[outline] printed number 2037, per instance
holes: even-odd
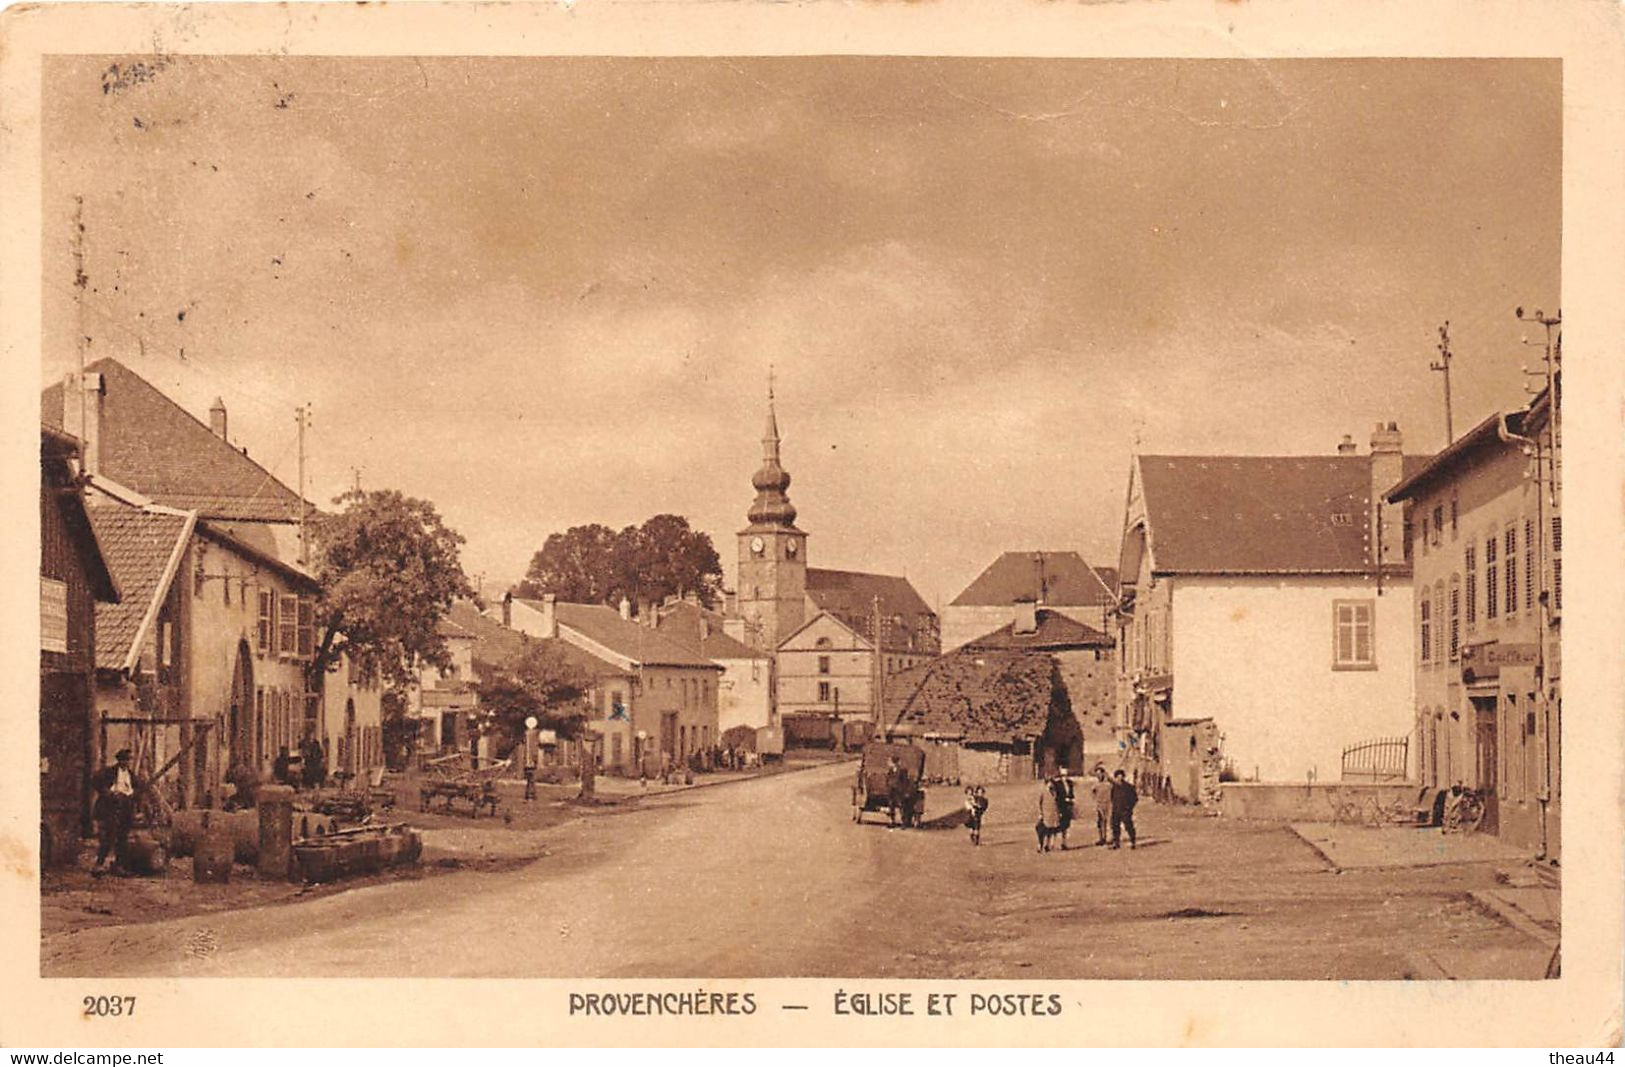
[[[85,1017],[114,1017],[135,1014],[136,996],[85,996],[83,1000]]]

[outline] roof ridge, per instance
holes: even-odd
[[[313,508],[314,504],[290,487],[248,454],[246,450],[237,448],[228,439],[217,436],[209,425],[193,414],[172,397],[131,368],[112,356],[105,356],[84,367],[88,374],[99,366],[114,366],[190,420],[225,448],[230,450],[296,499]],[[256,499],[264,487],[263,483],[248,500]]]

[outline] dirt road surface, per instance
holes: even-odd
[[[1487,865],[1338,873],[1285,827],[1216,821],[1179,809],[1142,805],[1139,850],[1093,848],[1093,825],[1074,827],[1071,851],[1036,854],[1032,834],[1036,785],[995,786],[983,846],[973,849],[951,818],[962,795],[947,786],[933,790],[927,815],[942,828],[891,832],[880,815],[854,827],[849,802],[850,763],[653,798],[546,831],[549,856],[521,867],[372,885],[293,904],[51,934],[42,945],[42,972],[48,976],[692,977],[1183,978],[1381,979],[1406,977],[1418,951],[1494,952],[1527,946],[1523,936],[1475,908],[1466,893],[1494,882]]]

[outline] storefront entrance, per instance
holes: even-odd
[[[1490,833],[1498,832],[1499,753],[1498,740],[1497,701],[1495,696],[1474,696],[1469,699],[1474,710],[1476,763],[1474,785],[1480,795],[1485,810],[1479,830]]]

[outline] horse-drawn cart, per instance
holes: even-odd
[[[472,817],[478,817],[481,807],[488,807],[492,815],[496,816],[499,797],[496,787],[497,778],[510,766],[511,760],[496,761],[477,768],[472,767],[464,754],[458,753],[428,761],[424,766],[425,776],[420,785],[420,810],[428,812],[434,799],[442,800],[442,810],[449,813],[457,800],[470,802]]]
[[[925,805],[925,793],[922,783],[926,752],[910,744],[872,740],[864,746],[852,797],[854,823],[861,823],[864,812],[886,811],[890,823],[916,827],[920,825]]]

